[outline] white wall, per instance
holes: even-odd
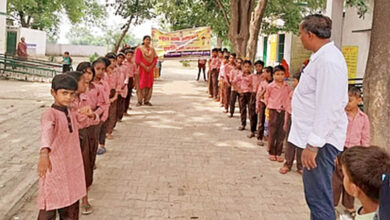
[[[353,8],[346,8],[345,16],[344,21],[343,27],[342,44],[344,46],[358,46],[358,55],[357,70],[356,77],[361,79],[364,75],[365,71],[369,52],[371,31],[373,14],[372,15],[373,5],[373,0],[369,0],[370,10],[365,14],[364,18],[359,18],[357,13],[357,9]]]
[[[289,65],[290,67],[291,65],[291,52],[292,54],[291,50],[293,33],[291,32],[287,33],[285,33],[284,51],[284,58],[287,62]]]
[[[21,38],[21,37],[25,37],[25,41],[27,45],[27,52],[29,56],[34,55],[43,56],[45,55],[46,47],[46,32],[38,30],[31,29],[20,27],[18,31],[17,38],[17,43],[19,43]]]
[[[0,53],[5,53],[6,51],[6,15],[3,13],[6,13],[6,10],[7,0],[1,0],[0,3]]]
[[[107,48],[104,46],[98,46],[80,45],[60,44],[52,44],[48,43],[46,49],[46,55],[51,56],[59,56],[63,55],[64,52],[67,51],[70,53],[70,56],[90,56],[96,53],[101,56],[104,56],[107,52]]]

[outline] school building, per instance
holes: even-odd
[[[373,15],[373,6],[374,0],[369,0],[369,11],[360,19],[356,8],[345,8],[341,0],[328,0],[326,14],[331,17],[333,22],[332,39],[338,47],[342,50],[347,62],[349,74],[349,78],[363,78],[365,72],[370,44],[370,39]],[[259,37],[257,57],[265,61],[266,65],[275,65],[280,63],[284,58],[289,65],[291,74],[298,72],[304,61],[310,58],[311,52],[304,49],[299,37],[291,33],[280,33],[276,34]]]
[[[6,50],[6,16],[7,0],[3,0],[1,1],[0,2],[0,54],[4,54]]]

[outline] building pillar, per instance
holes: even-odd
[[[7,10],[6,9],[7,4],[7,0],[1,0],[0,3],[0,53],[5,53],[6,51],[6,14]]]
[[[332,36],[331,38],[334,42],[337,47],[341,49],[342,41],[343,16],[344,2],[343,0],[327,0],[326,11],[326,15],[330,17],[332,20]]]

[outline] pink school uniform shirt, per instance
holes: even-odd
[[[117,72],[113,71],[111,72],[113,73],[109,74],[107,72],[107,76],[105,80],[106,80],[109,86],[110,90],[115,89],[116,91],[117,87],[119,74]]]
[[[370,144],[370,124],[368,116],[363,112],[359,109],[358,112],[354,118],[351,114],[347,112],[348,121],[347,134],[345,144],[345,148],[349,148],[353,146],[364,146],[368,147]]]
[[[98,100],[99,92],[100,92],[98,88],[92,83],[89,86],[88,90],[84,93],[86,95],[91,108],[94,111],[96,111],[98,107]],[[101,111],[100,114],[98,113],[99,117],[103,111]]]
[[[248,93],[253,91],[253,85],[252,79],[253,81],[252,74],[245,74],[241,72],[235,77],[232,83],[234,84],[232,85],[237,85],[238,88],[240,93]]]
[[[128,91],[128,86],[127,88],[128,80],[128,74],[125,69],[126,67],[122,65],[114,69],[114,70],[118,76],[118,84],[117,91],[119,95],[123,98],[126,98]]]
[[[108,83],[102,79],[98,82],[93,82],[93,85],[98,89],[97,98],[97,108],[95,112],[100,116],[102,122],[106,121],[108,117],[109,108],[110,104],[109,97],[109,92],[110,92]]]
[[[42,114],[41,123],[41,148],[50,148],[49,156],[53,170],[47,172],[45,177],[39,178],[39,186],[37,204],[39,209],[46,210],[52,210],[62,208],[71,205],[86,195],[85,179],[82,156],[80,146],[78,130],[99,123],[99,116],[93,120],[76,112],[71,111],[64,107],[53,107],[48,109]],[[70,119],[70,124],[67,120],[66,113]]]
[[[289,86],[288,86],[286,82],[283,82],[282,86],[277,85],[274,81],[267,86],[266,90],[265,99],[264,98],[265,104],[266,104],[268,109],[273,109],[278,111],[279,112],[283,111],[281,110],[285,110],[288,105],[288,100],[289,94],[291,90]]]
[[[234,68],[233,65],[229,64],[226,64],[224,70],[223,74],[224,76],[223,78],[225,82],[228,86],[231,86],[231,80],[230,78],[231,72]]]
[[[134,77],[135,75],[136,70],[137,68],[135,62],[130,62],[126,60],[125,60],[122,66],[123,66],[123,68],[126,73],[128,78]]]
[[[233,69],[230,73],[230,75],[229,76],[232,88],[232,90],[237,92],[239,88],[237,84],[236,85],[233,83],[235,79],[238,75],[242,74],[242,71],[238,69]]]
[[[265,103],[264,96],[266,89],[268,85],[269,84],[267,80],[263,79],[259,84],[256,94],[256,112],[258,113],[259,111],[261,102],[264,103]]]
[[[212,57],[211,59],[210,57],[209,64],[209,70],[217,69],[218,70],[220,69],[222,61],[221,63],[221,60],[217,57]]]
[[[252,90],[253,88],[252,92],[254,93],[257,93],[258,88],[260,84],[263,79],[263,78],[262,74],[252,74],[252,79],[253,83],[252,83],[253,85]]]
[[[92,109],[91,105],[91,101],[89,100],[87,95],[84,93],[82,93],[75,97],[75,98],[71,104],[70,103],[69,109],[72,111],[76,111],[81,108],[88,106]]]

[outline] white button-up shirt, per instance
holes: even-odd
[[[322,147],[326,144],[330,144],[337,148],[340,152],[343,150],[345,141],[348,121],[345,109],[348,102],[348,75],[347,66],[343,55],[337,47],[335,47],[332,41],[319,49],[316,53],[312,54],[308,65],[301,75],[300,81],[294,93],[292,100],[292,123],[288,141],[301,148],[305,148],[307,144],[317,147]]]

